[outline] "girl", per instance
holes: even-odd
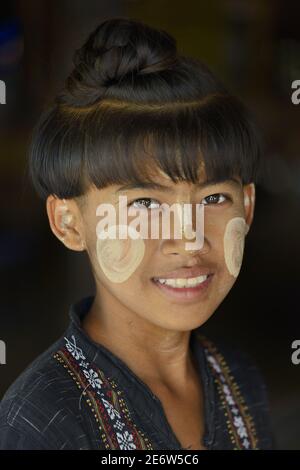
[[[52,231],[68,249],[86,251],[95,279],[96,293],[70,306],[70,323],[66,332],[27,368],[6,393],[0,408],[0,448],[12,449],[268,449],[272,447],[265,385],[258,371],[246,356],[221,345],[216,345],[201,335],[201,326],[209,319],[235,283],[241,268],[245,237],[252,223],[255,199],[255,188],[260,166],[260,150],[255,128],[244,106],[224,88],[206,67],[198,61],[178,54],[175,41],[169,34],[152,28],[138,21],[125,18],[112,18],[101,23],[74,56],[74,69],[52,107],[43,114],[35,130],[30,151],[30,170],[33,184],[44,199]],[[177,208],[175,214],[185,214],[185,204],[192,209],[184,219],[181,238],[173,236],[174,222],[170,236],[143,236],[131,223],[134,209],[138,209],[143,223],[161,223],[162,214],[174,204]],[[105,237],[99,224],[104,205],[111,215],[122,207],[122,214],[111,220]],[[186,242],[197,236],[201,243],[192,247]],[[202,224],[196,225],[197,213]]]

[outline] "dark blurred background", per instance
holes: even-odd
[[[239,277],[233,289],[203,329],[208,336],[226,341],[250,353],[263,373],[269,390],[273,428],[279,449],[300,449],[300,367],[291,363],[291,341],[300,338],[300,311],[299,307],[300,223],[299,213],[300,201],[300,107],[291,103],[292,80],[300,80],[300,2],[289,0],[213,0],[207,1],[153,0],[42,0],[2,1],[0,9],[0,79],[6,82],[6,104],[0,105],[0,271],[1,298],[0,339],[5,341],[7,348],[6,365],[0,365],[0,398],[18,375],[32,360],[62,334],[68,322],[68,311],[70,304],[93,292],[93,282],[85,254],[68,251],[54,236],[50,230],[44,205],[35,194],[27,178],[26,163],[30,133],[42,110],[49,104],[70,71],[72,55],[98,23],[112,16],[129,16],[166,30],[176,38],[181,53],[202,59],[254,112],[263,131],[265,142],[266,173],[264,181],[258,186],[255,219],[246,241],[244,262]]]

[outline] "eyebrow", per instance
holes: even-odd
[[[124,185],[119,188],[116,192],[117,193],[128,190],[142,189],[155,190],[171,193],[175,191],[173,188],[154,182],[142,182],[140,183],[129,183]],[[226,178],[219,180],[212,179],[210,180],[206,180],[200,183],[196,183],[196,188],[203,189],[207,187],[219,184],[226,183],[233,187],[240,187],[241,182],[236,179],[232,177],[233,178]]]

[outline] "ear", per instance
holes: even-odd
[[[255,186],[254,182],[243,186],[244,197],[244,201],[245,219],[247,226],[247,234],[249,230],[253,220],[254,215],[255,201]]]
[[[73,200],[60,199],[53,195],[49,195],[46,202],[46,208],[50,226],[52,231],[57,238],[64,243],[65,246],[74,251],[83,251],[85,248],[85,241],[80,212],[77,206]]]

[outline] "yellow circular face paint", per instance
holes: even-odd
[[[224,253],[225,261],[227,268],[231,275],[237,277],[239,273],[242,263],[244,247],[245,236],[248,230],[248,227],[244,218],[242,217],[234,217],[227,223],[224,235]]]
[[[122,225],[111,225],[108,230],[100,232],[97,239],[97,256],[100,267],[104,273],[111,282],[120,283],[126,281],[138,267],[144,257],[145,249],[145,244],[139,233],[132,226]],[[108,238],[102,239],[100,237],[103,232],[108,233]],[[116,238],[119,232],[119,238]],[[112,237],[116,234],[114,239]],[[119,239],[123,236],[123,239]]]

